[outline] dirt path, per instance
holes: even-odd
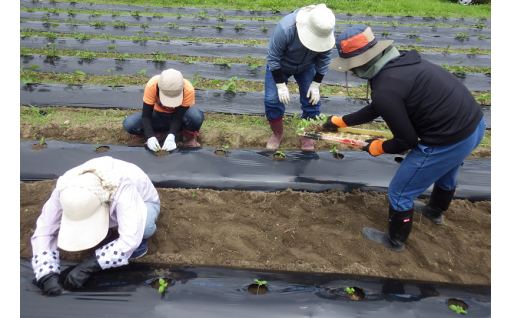
[[[353,192],[345,193],[335,190],[324,193],[295,192],[290,190],[274,193],[235,191],[218,191],[203,189],[158,189],[162,202],[162,210],[157,222],[157,231],[150,240],[148,254],[139,260],[143,262],[166,263],[187,265],[257,269],[347,273],[396,278],[469,284],[491,284],[491,202],[471,202],[464,200],[455,200],[446,214],[444,226],[437,226],[415,214],[413,229],[404,252],[393,253],[378,244],[367,241],[361,234],[362,227],[369,226],[386,231],[387,217],[387,198],[385,194]],[[43,181],[32,183],[20,183],[20,257],[31,257],[30,239],[37,217],[55,185],[55,181]],[[88,256],[90,251],[73,253],[61,252],[62,259],[81,260]]]

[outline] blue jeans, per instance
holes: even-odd
[[[320,113],[321,100],[315,106],[308,102],[310,98],[306,97],[309,87],[316,73],[316,71],[313,64],[310,68],[298,74],[293,75],[299,87],[301,108],[303,112],[302,114],[302,118],[310,118],[315,119]],[[283,117],[285,110],[285,105],[279,101],[279,98],[276,83],[267,65],[265,76],[265,90],[264,101],[266,118],[269,120],[277,119]],[[288,85],[288,78],[292,75],[283,74],[285,81]]]
[[[159,202],[153,203],[149,202],[145,202],[147,209],[147,217],[144,231],[143,235],[143,239],[147,239],[148,238],[154,234],[156,230],[156,225],[155,223],[160,212],[160,200],[157,201]]]
[[[483,137],[485,130],[485,123],[483,117],[473,134],[464,140],[455,144],[447,146],[431,147],[423,145],[420,143],[410,151],[400,165],[395,175],[390,183],[388,191],[388,196],[391,207],[398,211],[404,211],[413,208],[413,201],[433,184],[435,184],[442,189],[447,190],[456,188],[456,179],[458,171],[463,161],[480,143]]]
[[[189,107],[183,117],[183,127],[189,131],[198,131],[201,127],[204,120],[204,114],[199,108],[193,107]],[[136,135],[140,135],[144,134],[142,123],[142,112],[138,112],[127,117],[123,121],[123,127],[129,134]],[[170,124],[173,117],[173,113],[166,113],[153,110],[152,119],[152,128],[156,131],[168,131],[170,128]]]

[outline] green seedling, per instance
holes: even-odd
[[[264,32],[267,32],[268,31],[268,27],[264,26],[263,25],[260,29]]]
[[[216,28],[220,30],[224,29],[223,28],[222,23],[218,23],[217,25],[216,23]]]
[[[138,31],[135,33],[138,33],[136,34],[140,36],[141,33],[142,35],[143,31]]]
[[[332,145],[330,151],[330,152],[335,153],[339,152],[338,151],[337,147],[334,145]]]
[[[197,192],[193,191],[192,196],[192,198],[195,198],[196,197],[196,193]]]
[[[93,146],[93,149],[97,149],[99,146],[99,142],[95,142],[97,143]]]
[[[179,24],[175,23],[169,23],[171,22],[167,23],[170,28],[179,28]]]
[[[144,29],[149,27],[149,24],[147,23],[143,23],[139,25],[141,26],[140,27]]]
[[[199,73],[199,72],[194,74],[192,79],[189,80],[192,85],[195,86],[201,78],[201,77]]]
[[[455,34],[455,38],[458,39],[462,39],[469,38],[469,36],[467,32],[458,32]]]
[[[467,313],[461,306],[457,305],[450,305],[449,307],[458,314],[467,314]]]
[[[355,290],[355,289],[350,287],[346,287],[345,290],[348,294],[353,295],[353,294]]]
[[[90,25],[95,27],[96,28],[101,28],[101,27],[106,25],[107,24],[100,21],[94,21],[96,22],[91,22],[89,23]]]
[[[41,146],[45,144],[44,136],[43,138],[42,136],[39,143]]]
[[[140,16],[141,11],[137,10],[131,12],[129,13],[133,16],[137,16],[136,17]]]
[[[92,52],[88,50],[84,51],[78,51],[75,56],[79,57],[84,60],[90,60],[94,59],[97,54],[96,52]]]
[[[223,21],[225,21],[226,15],[224,13],[220,12],[216,15],[218,19],[218,20]]]
[[[256,63],[250,63],[249,65],[251,70],[253,70],[263,65],[263,64],[258,62]]]
[[[124,28],[128,25],[127,24],[125,21],[120,20],[113,20],[112,23],[115,29],[116,28]]]
[[[239,24],[235,24],[234,28],[236,29],[234,30],[240,30],[245,29],[244,26],[244,24],[240,23]]]
[[[276,154],[282,157],[283,157],[287,156],[281,151],[276,151]]]
[[[145,75],[147,71],[147,69],[144,69],[136,73],[137,74],[144,76],[145,76]]]
[[[159,283],[160,285],[158,291],[160,293],[164,292],[168,285],[168,284],[164,279],[160,278],[159,279]]]
[[[24,84],[28,84],[36,82],[37,78],[30,72],[29,71],[33,71],[35,69],[39,67],[39,65],[34,65],[26,68],[29,70],[27,71],[23,71],[23,70],[25,66],[22,66],[20,69],[20,81]]]
[[[213,64],[220,65],[225,65],[229,67],[231,67],[231,63],[228,62],[230,61],[223,59],[225,58],[221,58],[214,60]]]
[[[108,45],[107,50],[114,50],[115,53],[117,45],[113,45],[115,46],[109,46]]]
[[[223,85],[222,88],[222,89],[236,93],[236,82],[241,81],[246,81],[246,79],[244,78],[240,78],[240,79],[236,76],[231,77],[233,78],[228,79],[228,83]]]
[[[258,284],[257,291],[256,293],[258,294],[260,286],[267,284],[267,281],[260,281],[257,279],[253,280]]]
[[[227,149],[229,148],[229,145],[223,145],[222,148]]]

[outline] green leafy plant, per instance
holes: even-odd
[[[91,60],[95,58],[97,54],[96,52],[92,52],[87,49],[86,51],[78,51],[75,56],[79,57],[83,60]]]
[[[449,306],[451,310],[455,311],[458,314],[467,314],[467,313],[462,307],[458,305],[453,305],[453,304]]]
[[[263,65],[263,63],[257,62],[255,63],[249,63],[250,69],[253,70]]]
[[[116,28],[124,28],[128,25],[127,24],[125,21],[120,20],[113,20],[112,23],[115,29]]]
[[[136,17],[140,16],[141,12],[142,11],[136,10],[135,11],[131,11],[130,13],[131,15]]]
[[[202,12],[199,12],[194,16],[201,19],[204,19],[206,15],[209,12],[207,11],[200,11]]]
[[[99,146],[99,142],[95,142],[97,143],[93,146],[94,147],[92,148],[96,150]]]
[[[484,34],[481,34],[477,35],[477,38],[481,40],[486,39],[490,39],[490,36]]]
[[[462,39],[469,38],[469,36],[467,32],[458,32],[455,34],[455,38],[458,39]]]
[[[236,82],[242,81],[246,81],[246,79],[244,78],[240,78],[240,79],[236,76],[234,76],[229,79],[227,84],[222,85],[222,89],[236,93]],[[216,80],[218,81],[217,83],[221,81]],[[215,82],[217,81],[212,81]]]
[[[217,25],[216,23],[216,28],[220,30],[224,29],[223,28],[222,23],[218,23]]]
[[[28,71],[23,71],[23,70],[25,66],[22,66],[20,69],[20,81],[24,84],[28,84],[33,83],[37,81],[37,78],[30,72],[39,67],[39,65],[32,65],[34,66],[27,67]]]
[[[120,61],[122,61],[126,60],[127,57],[128,59],[129,55],[128,53],[124,53],[122,54],[117,54],[116,59]]]
[[[147,71],[147,69],[144,69],[136,73],[137,74],[144,76],[145,76],[145,75]]]
[[[260,286],[267,284],[267,281],[260,281],[257,279],[253,280],[258,284],[257,291],[256,293],[258,294]]]
[[[221,57],[222,58],[217,59],[213,61],[213,64],[220,65],[224,65],[228,67],[231,67],[231,63],[227,60]]]
[[[268,31],[268,27],[264,26],[263,25],[260,29],[264,32],[267,32]]]
[[[96,22],[91,22],[89,23],[90,25],[95,27],[96,28],[100,28],[106,25],[107,24],[100,21],[94,21]]]
[[[158,291],[160,293],[164,292],[168,285],[168,284],[164,279],[160,278],[159,279],[159,283],[160,285]]]
[[[228,149],[229,147],[229,145],[223,145],[222,148],[224,149]]]
[[[277,151],[274,153],[280,156],[283,157],[287,156],[283,153],[283,152],[278,150],[279,151]]]
[[[140,27],[144,29],[149,27],[149,24],[147,23],[142,23],[141,22]]]
[[[348,294],[352,295],[354,293],[355,289],[350,287],[346,287],[345,290]]]
[[[330,151],[330,152],[335,153],[339,152],[338,151],[337,147],[334,145],[332,145]]]
[[[194,74],[192,79],[189,80],[192,85],[195,86],[201,78],[202,77],[198,74],[200,73],[198,72]]]
[[[169,23],[171,22],[167,23],[167,25],[171,28],[179,28],[179,24],[175,23]]]
[[[245,29],[244,24],[240,23],[239,24],[235,24],[234,28],[236,29],[234,30],[240,30]]]
[[[224,13],[220,12],[216,15],[218,19],[218,20],[223,21],[225,21],[226,15]]]
[[[43,138],[42,136],[39,142],[40,147],[41,146],[45,144],[44,136]]]

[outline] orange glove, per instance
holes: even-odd
[[[383,149],[383,144],[384,140],[373,139],[369,139],[364,141],[368,143],[368,144],[362,148],[362,150],[367,152],[373,156],[377,156],[385,153]]]
[[[336,128],[344,127],[348,127],[343,120],[342,117],[333,116],[329,116],[327,120],[323,125],[323,128],[328,130],[331,131],[335,131],[338,129]]]

